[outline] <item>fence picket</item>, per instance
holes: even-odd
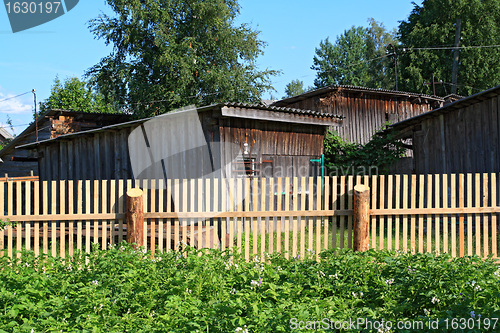
[[[274,244],[275,224],[275,219],[274,217],[272,218],[268,218],[268,244],[269,252],[271,255],[274,251]],[[274,196],[275,198],[274,192],[275,194],[274,187],[274,178],[269,178],[269,193],[268,191],[269,199],[269,206],[268,210],[270,211],[274,211]]]
[[[285,240],[284,238],[285,244],[284,243],[285,251],[285,258],[289,260],[290,247],[289,249],[290,244],[289,243],[290,237],[289,233],[290,225],[290,220],[286,221],[286,217],[285,219],[285,235],[284,233]],[[284,188],[285,196],[284,209],[285,211],[289,211],[290,205],[290,179],[288,176],[285,180],[285,190]]]
[[[325,210],[330,210],[330,199],[329,195],[330,187],[330,179],[327,175],[324,179],[324,189],[322,194],[324,197],[322,198],[324,205],[325,206],[321,208]],[[328,250],[329,248],[329,225],[330,221],[328,216],[324,216],[324,250]]]
[[[346,177],[341,175],[340,180],[340,210],[346,209],[345,204],[345,181]],[[340,220],[340,248],[344,248],[345,246],[345,225],[346,217],[341,215]],[[372,234],[373,238],[371,243],[373,244],[375,237],[373,233]]]
[[[471,214],[467,214],[467,219],[466,217],[467,225],[467,250],[468,256],[472,256],[473,254],[473,235],[472,216]],[[467,207],[472,207],[473,198],[472,196],[473,190],[472,192],[473,186],[472,182],[473,178],[471,173],[467,174]]]
[[[258,230],[259,232],[258,223],[258,219],[251,217],[250,219],[250,223],[253,234],[252,255],[255,257],[258,253]],[[258,180],[257,178],[253,178],[251,184],[252,198],[251,196],[252,206],[252,211],[257,211],[258,209]]]
[[[427,246],[426,250],[429,254],[432,250],[432,216],[433,215],[430,214],[426,215],[427,222]],[[432,175],[427,175],[427,208],[431,208],[432,206]]]
[[[26,181],[24,182],[25,186],[25,196],[24,200],[25,204],[25,211],[24,215],[28,216],[31,215],[31,183],[30,181]],[[30,249],[31,251],[31,222],[29,221],[25,221],[25,249],[29,251]]]
[[[490,220],[490,218],[489,214],[484,214],[483,217],[483,235],[482,233],[483,241],[483,257],[487,257],[489,253],[489,234],[488,227]],[[483,174],[483,200],[482,207],[487,207],[489,202],[488,176],[487,172],[486,174]]]
[[[396,215],[395,218],[395,225],[396,223],[395,232],[395,250],[399,250],[400,248],[400,226],[401,222],[400,215]],[[396,187],[395,188],[395,207],[400,207],[401,197],[400,189],[401,183],[401,179],[400,175],[396,175],[395,178]]]
[[[61,258],[65,258],[66,246],[65,247],[66,236],[65,238],[66,232],[66,225],[67,221],[59,221],[59,229],[60,251],[60,256]],[[66,214],[65,203],[66,194],[65,193],[65,188],[66,182],[64,181],[59,181],[59,192],[60,200],[59,213],[62,214]]]
[[[440,215],[436,213],[434,221],[435,231],[435,251],[438,255],[439,254],[441,253],[440,238],[441,240],[440,227]],[[435,174],[434,177],[434,203],[434,208],[440,208],[440,199],[441,197],[439,189],[440,189],[440,179],[438,174]]]
[[[387,218],[387,248],[388,250],[392,250],[392,246],[393,226],[393,215],[389,215]],[[393,175],[388,175],[387,179],[388,183],[387,188],[387,197],[388,195],[387,203],[388,209],[392,209],[393,205]]]
[[[406,215],[403,215],[403,250],[405,253],[408,249],[408,215],[404,214]],[[406,174],[404,175],[403,176],[403,209],[407,209],[408,207],[408,175]]]
[[[497,235],[497,214],[493,212],[491,219],[491,223],[492,245],[492,254],[494,258],[498,258],[497,247],[498,238]],[[491,206],[496,206],[497,204],[497,186],[498,186],[496,174],[491,172],[490,176],[491,192]]]
[[[382,175],[378,177],[380,181],[379,202],[380,208],[383,209],[385,208],[385,177],[386,176]],[[379,221],[380,236],[379,243],[379,249],[384,249],[384,243],[386,239],[385,236],[385,218],[384,216],[380,216]]]
[[[449,253],[449,225],[448,214],[444,214],[443,217],[443,253]],[[448,177],[447,175],[443,175],[442,183],[441,194],[443,200],[442,207],[447,208],[449,207],[448,202]]]
[[[319,260],[319,254],[321,251],[321,232],[323,220],[323,217],[317,216],[315,218],[314,216],[316,227],[316,250],[315,252],[316,256],[316,260]],[[322,181],[321,177],[317,177],[316,180],[316,190],[315,194],[316,200],[316,210],[323,210],[321,202],[322,198]],[[328,234],[325,234],[325,238],[326,236]]]
[[[297,257],[298,244],[298,221],[297,217],[293,217],[292,236],[292,255],[293,257]],[[296,211],[298,208],[298,199],[298,178],[294,176],[293,181],[293,192],[292,199],[293,211]],[[303,258],[303,255],[300,257]]]
[[[456,257],[456,240],[457,236],[456,223],[457,223],[456,214],[452,214],[451,219],[451,253],[452,257]],[[451,203],[450,207],[453,208],[457,207],[456,202],[456,189],[457,191],[456,182],[456,175],[451,173],[450,178],[450,185],[451,199]]]
[[[479,256],[481,255],[481,218],[479,214],[475,214],[475,232],[476,236],[475,241],[475,254]],[[481,178],[479,173],[477,173],[473,176],[475,176],[475,180],[474,184],[475,190],[475,207],[479,207],[481,204],[481,197],[480,193],[481,189],[480,183],[481,185]]]
[[[25,222],[18,222],[16,225],[16,247],[17,255],[16,253],[17,258],[21,258],[22,242],[22,227],[24,223]],[[16,215],[22,215],[22,182],[19,182],[15,184],[16,190]]]
[[[265,262],[266,238],[266,223],[265,218],[263,221],[261,216],[260,218],[259,216],[258,220],[260,227],[260,235],[261,247],[260,252],[261,262]],[[260,210],[262,211],[266,211],[266,178],[262,178],[261,181],[261,197]]]
[[[372,234],[370,242],[372,248],[376,250],[377,244],[377,225],[376,220],[377,222],[377,218],[374,214],[371,218],[371,230]],[[374,174],[372,177],[372,186],[371,199],[371,203],[372,209],[376,209],[377,207],[377,178]]]

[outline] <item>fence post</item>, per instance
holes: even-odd
[[[127,232],[126,239],[128,243],[132,244],[136,243],[136,246],[143,246],[144,224],[143,199],[143,191],[139,188],[133,188],[127,191],[126,206],[126,212]]]
[[[359,184],[354,187],[354,241],[353,247],[354,251],[365,251],[369,249],[369,235],[370,213],[369,209],[370,205],[370,189],[367,185]]]

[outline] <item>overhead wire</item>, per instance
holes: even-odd
[[[16,98],[27,94],[32,93],[32,91],[27,91],[29,92],[22,93],[18,95],[3,99],[4,100],[0,100],[0,104],[2,102],[4,102],[8,100]]]

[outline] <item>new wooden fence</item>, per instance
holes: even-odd
[[[363,183],[371,187],[371,217],[370,244],[371,248],[421,252],[448,252],[453,256],[474,255],[497,257],[498,241],[497,226],[499,185],[497,174],[453,174],[449,175],[399,175],[362,177],[356,176],[302,178],[234,179],[154,180],[140,181],[130,180],[104,181],[0,182],[0,219],[5,226],[0,231],[0,250],[2,254],[12,256],[15,250],[33,250],[36,254],[45,253],[63,257],[72,256],[76,250],[90,252],[94,243],[105,249],[110,245],[124,240],[126,236],[125,209],[127,188],[140,187],[144,189],[144,242],[152,252],[179,249],[187,244],[197,247],[230,248],[242,253],[248,260],[257,254],[263,261],[266,253],[283,252],[288,258],[316,254],[325,249],[352,247],[353,233],[353,189],[356,184]]]

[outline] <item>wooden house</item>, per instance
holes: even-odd
[[[392,127],[399,132],[400,137],[409,140],[413,151],[413,172],[418,174],[441,173],[500,173],[500,98],[500,85],[474,95],[461,99],[425,114],[419,115],[395,124]]]
[[[51,109],[42,114],[21,133],[11,140],[0,152],[0,158],[4,162],[0,164],[0,176],[3,177],[6,173],[10,177],[18,177],[34,175],[38,175],[38,157],[34,151],[25,149],[15,149],[15,147],[34,142],[48,140],[56,137],[60,135],[93,129],[130,120],[130,116],[123,114],[109,114],[80,112],[65,110]]]
[[[313,110],[325,113],[338,115],[344,117],[342,125],[335,129],[341,137],[348,141],[363,144],[369,141],[372,136],[377,130],[381,130],[387,122],[394,123],[422,114],[442,106],[445,101],[444,98],[413,93],[342,85],[333,85],[281,100],[271,104],[275,106]]]
[[[139,120],[59,136],[19,147],[37,152],[41,180],[84,180],[146,178],[191,178],[215,176],[234,177],[245,175],[252,177],[292,176],[319,176],[319,163],[310,161],[323,155],[324,134],[329,126],[341,125],[341,118],[331,113],[272,106],[225,103]],[[186,117],[186,113],[194,110],[199,127]],[[207,149],[200,148],[196,141],[202,135]],[[133,139],[138,133],[138,140]]]

